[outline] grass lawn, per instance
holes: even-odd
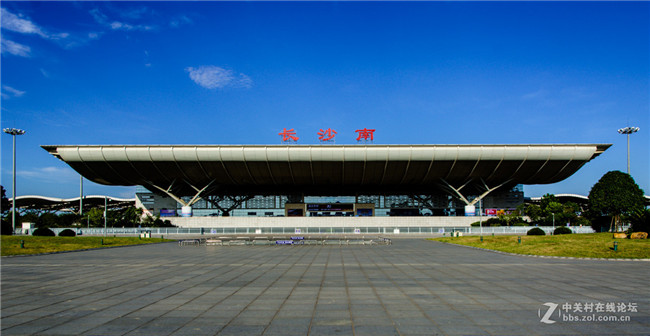
[[[573,234],[548,236],[529,236],[525,235],[517,236],[483,236],[483,243],[478,236],[448,237],[430,239],[437,241],[477,247],[505,252],[529,255],[560,256],[569,257],[604,258],[650,258],[650,240],[613,239],[611,233],[595,233],[591,234]],[[617,251],[613,251],[614,241],[618,242]],[[517,240],[521,236],[521,245]]]
[[[1,235],[1,255],[3,256],[44,253],[77,250],[96,248],[109,247],[155,243],[172,240],[156,238],[144,239],[140,239],[137,237],[92,237],[88,236],[82,237],[57,237],[23,236],[9,236]],[[21,248],[21,240],[24,241],[24,248]]]

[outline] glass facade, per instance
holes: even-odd
[[[296,203],[296,196],[292,197],[293,202],[289,202],[289,197],[285,195],[258,195],[250,197],[221,197],[209,196],[200,200],[192,205],[193,216],[224,216],[224,208],[230,216],[285,216],[285,204],[290,203],[321,204],[361,204],[369,206],[374,209],[374,216],[463,216],[465,203],[447,194],[440,193],[429,195],[367,195],[345,196],[305,196]],[[485,214],[485,209],[502,209],[509,210],[514,209],[524,201],[523,186],[518,185],[509,190],[493,192],[483,199],[482,208]],[[155,194],[138,185],[136,189],[136,197],[145,209],[153,215],[160,215],[161,210],[175,210],[179,216],[182,206],[169,197]],[[325,216],[338,216],[355,215],[348,211],[319,211],[310,215]],[[191,197],[182,197],[186,201],[190,201]],[[470,201],[478,196],[471,196]]]

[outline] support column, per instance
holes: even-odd
[[[489,187],[481,178],[481,182],[486,191],[481,194],[477,197],[470,201],[459,191],[463,188],[469,183],[469,181],[464,184],[460,187],[456,188],[443,179],[442,178],[443,186],[449,189],[454,193],[451,194],[456,196],[460,199],[468,206],[474,206],[480,201],[484,198],[490,193],[512,181],[510,179],[494,187]]]
[[[215,181],[213,180],[201,189],[198,188],[186,181],[186,183],[196,191],[196,193],[190,201],[186,202],[180,197],[172,193],[171,190],[175,182],[174,180],[167,189],[161,187],[154,184],[149,184],[152,186],[173,199],[177,202],[182,205],[182,217],[190,217],[192,214],[192,210],[191,206],[200,200],[201,200],[201,196]]]

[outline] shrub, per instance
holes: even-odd
[[[34,230],[32,234],[34,236],[56,236],[54,232],[50,229],[48,228],[38,228]]]
[[[517,222],[519,223],[515,223],[511,226],[528,226],[529,224],[530,223],[522,222]]]
[[[76,235],[75,231],[74,231],[71,229],[66,229],[62,231],[61,231],[58,235],[62,237],[75,237]]]
[[[11,235],[13,234],[13,230],[11,222],[3,220],[2,219],[1,226],[1,234],[4,235]]]
[[[554,235],[566,234],[570,234],[573,233],[571,229],[567,227],[563,226],[559,226],[561,227],[557,227],[553,232]]]
[[[541,229],[537,227],[530,229],[527,233],[527,235],[545,235],[545,232]]]

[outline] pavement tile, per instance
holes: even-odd
[[[400,335],[398,331],[395,327],[391,326],[373,325],[375,326],[368,325],[356,326],[355,324],[354,331],[354,336],[368,336],[387,335],[385,336],[394,335]]]
[[[166,244],[3,259],[1,265],[2,335],[220,335],[345,335],[471,335],[647,335],[650,328],[650,297],[642,296],[647,284],[647,262],[538,258],[505,255],[417,239],[396,239],[391,246],[305,246],[300,248],[227,246],[180,248],[175,244]],[[547,302],[635,302],[640,309],[629,322],[600,322],[584,323],[560,321],[550,325],[541,322],[539,313]],[[603,277],[613,277],[625,273],[626,286],[601,285]]]

